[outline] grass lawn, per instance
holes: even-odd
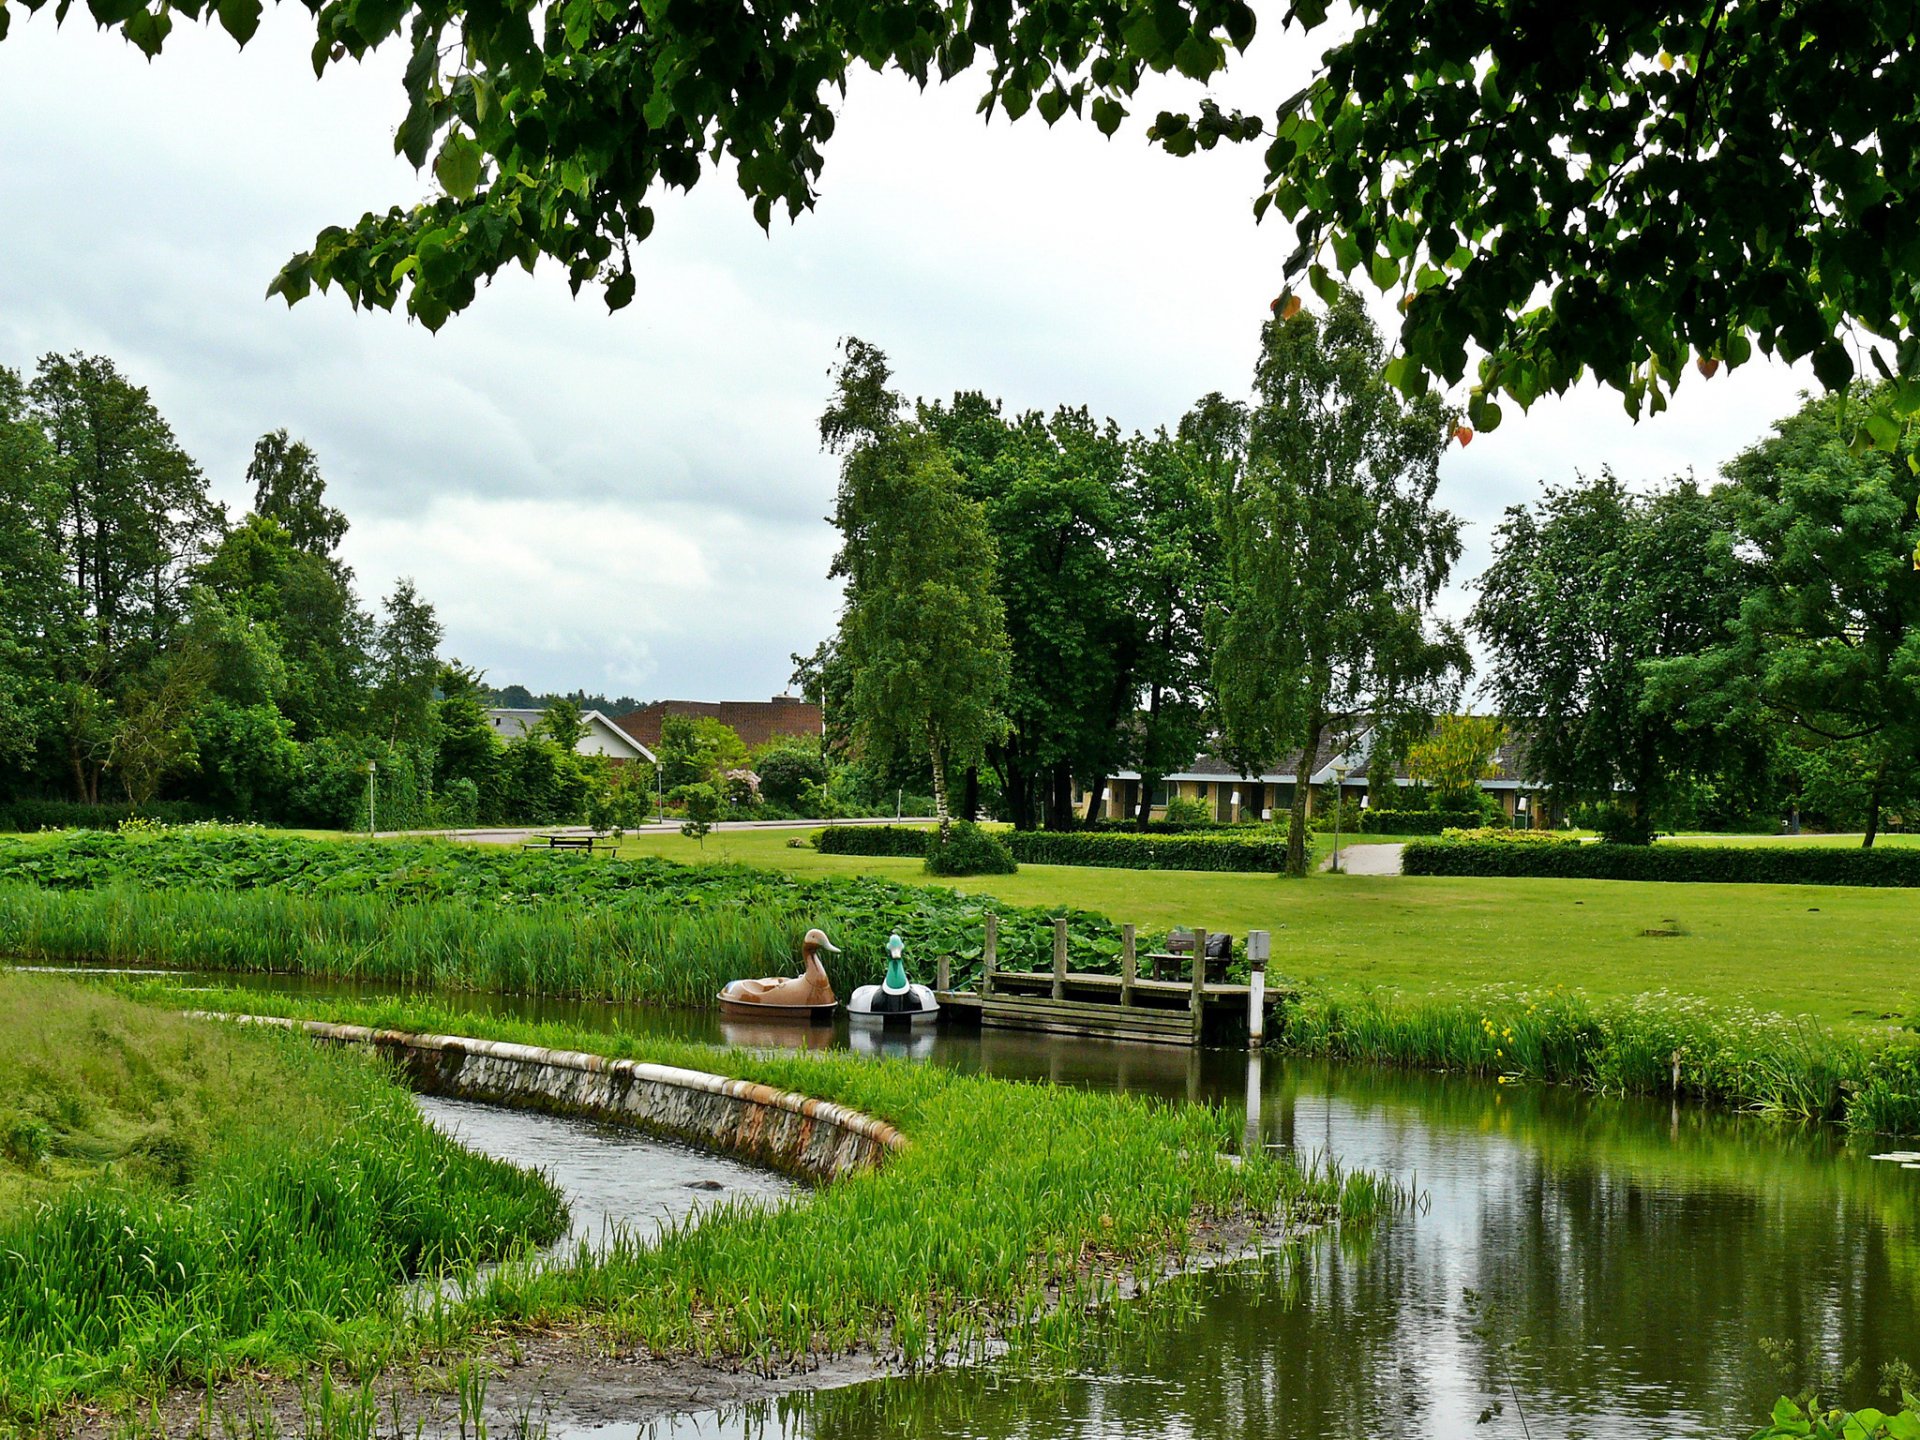
[[[1414,997],[1440,997],[1483,985],[1568,986],[1602,998],[1664,990],[1844,1024],[1904,1016],[1920,1001],[1920,976],[1911,960],[1920,921],[1920,894],[1898,889],[1518,879],[1381,877],[1318,874],[1299,882],[1269,876],[1024,865],[1016,875],[936,882],[912,859],[827,856],[787,845],[796,832],[720,830],[700,844],[675,834],[628,837],[622,851],[689,862],[730,860],[812,876],[869,873],[906,883],[942,883],[1026,905],[1070,904],[1134,923],[1149,934],[1199,922],[1243,936],[1250,927],[1270,929],[1278,973],[1345,992],[1380,987]]]

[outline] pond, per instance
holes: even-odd
[[[1247,1141],[1381,1172],[1420,1188],[1427,1203],[1358,1237],[1315,1243],[1290,1262],[1212,1274],[1187,1283],[1191,1305],[1153,1320],[1070,1379],[1026,1380],[979,1369],[879,1382],[658,1422],[571,1432],[596,1436],[1150,1436],[1735,1436],[1752,1434],[1777,1396],[1821,1377],[1849,1376],[1843,1394],[1858,1404],[1882,1394],[1882,1368],[1920,1357],[1920,1171],[1869,1159],[1874,1147],[1836,1135],[1700,1110],[1462,1078],[1001,1032],[886,1042],[884,1048],[991,1075],[1218,1102],[1246,1115]],[[874,1045],[844,1032],[729,1027],[711,1014],[469,998],[475,1008],[733,1044]],[[308,994],[341,989],[305,981]]]

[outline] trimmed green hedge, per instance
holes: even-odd
[[[1101,868],[1249,872],[1277,872],[1285,868],[1286,845],[1283,831],[1269,831],[1270,838],[1246,838],[1245,831],[1223,830],[1174,835],[1087,831],[1055,832],[1044,831],[1004,832],[997,834],[1019,863],[1075,865]],[[816,833],[815,846],[824,853],[849,855],[922,857],[927,853],[927,830],[892,826],[833,826]]]
[[[1753,883],[1920,887],[1920,848],[1861,849],[1802,846],[1706,846],[1661,842],[1652,845],[1584,844],[1515,845],[1497,842],[1440,841],[1410,842],[1402,853],[1403,875],[1600,879],[1700,883]]]
[[[1369,809],[1362,812],[1361,828],[1364,833],[1439,836],[1444,829],[1478,827],[1488,822],[1479,810],[1426,810]]]
[[[132,805],[112,802],[94,805],[62,800],[21,799],[0,806],[0,832],[36,832],[43,829],[66,829],[112,831],[136,813]],[[188,802],[152,802],[138,813],[144,818],[167,824],[184,824],[213,818],[213,812],[206,806]]]

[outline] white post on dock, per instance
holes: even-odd
[[[1264,1144],[1261,1128],[1262,1060],[1260,1051],[1256,1047],[1249,1056],[1247,1071],[1245,1109],[1246,1117],[1242,1157],[1249,1157],[1260,1152]]]
[[[1264,1013],[1265,969],[1270,953],[1270,932],[1262,930],[1249,931],[1247,939],[1247,953],[1250,965],[1249,986],[1249,1048],[1257,1053],[1264,1042]]]
[[[997,956],[997,914],[990,912],[985,916],[985,931],[982,962],[982,971],[978,989],[982,996],[991,995]]]
[[[936,993],[944,995],[950,990],[951,973],[950,968],[951,959],[948,953],[943,952],[937,957],[936,966]]]
[[[1053,923],[1053,957],[1051,997],[1057,1001],[1065,998],[1065,981],[1067,970],[1068,922],[1064,919],[1056,919]]]

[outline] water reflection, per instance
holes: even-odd
[[[913,1056],[977,1073],[1221,1103],[1244,1115],[1246,1141],[1378,1171],[1422,1188],[1431,1204],[1378,1227],[1366,1244],[1317,1243],[1286,1264],[1191,1281],[1179,1312],[1154,1316],[1067,1378],[1042,1381],[971,1371],[801,1395],[758,1406],[684,1417],[646,1434],[840,1437],[1202,1435],[1707,1437],[1752,1433],[1779,1392],[1798,1388],[1815,1368],[1855,1371],[1843,1398],[1872,1400],[1887,1361],[1920,1361],[1920,1172],[1875,1162],[1839,1136],[1691,1109],[1381,1069],[1266,1060],[1251,1067],[1243,1055],[992,1032],[899,1038]],[[472,997],[477,1008],[696,1039],[725,1039],[710,1015]],[[793,1031],[745,1043],[798,1044]],[[627,1440],[634,1426],[596,1432]],[[817,1032],[846,1045],[844,1030]]]

